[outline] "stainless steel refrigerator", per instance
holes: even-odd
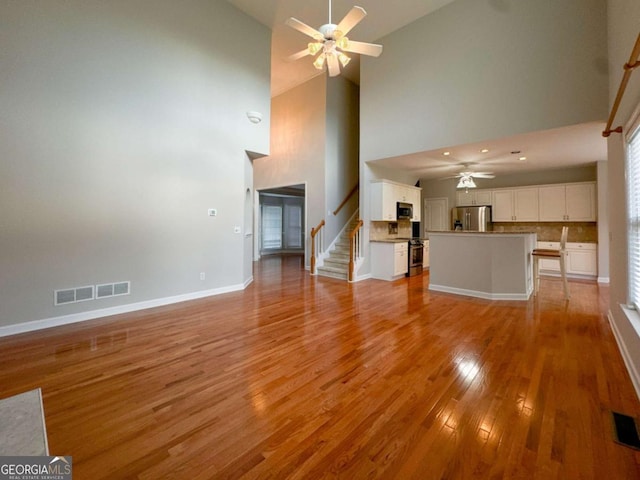
[[[491,214],[491,206],[469,206],[465,207],[454,207],[451,213],[452,217],[451,224],[453,230],[476,231],[484,232],[485,231],[492,231]]]

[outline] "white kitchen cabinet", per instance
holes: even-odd
[[[566,212],[568,221],[596,221],[597,217],[596,194],[596,187],[594,183],[587,183],[583,184],[570,184],[566,185]]]
[[[538,221],[538,187],[528,187],[526,188],[494,190],[492,196],[492,222],[513,222]]]
[[[395,185],[385,182],[375,182],[371,184],[370,206],[371,210],[371,221],[396,221],[396,201],[397,203]]]
[[[514,213],[513,198],[513,194],[511,190],[496,190],[493,192],[492,209],[492,222],[512,222]]]
[[[400,243],[394,243],[394,276],[403,275],[408,272],[408,242],[404,242]]]
[[[379,242],[373,241],[370,243],[371,251],[371,262],[372,278],[390,281],[403,277],[408,271],[408,242]]]
[[[596,193],[595,182],[543,186],[539,187],[539,191],[540,221],[549,221],[560,222],[564,221],[585,222],[596,221]]]
[[[464,190],[458,190],[456,193],[456,205],[459,206],[488,205],[492,205],[492,190],[472,190],[474,189],[466,191]]]
[[[374,181],[371,184],[370,204],[372,221],[397,221],[397,202],[411,203],[413,206],[413,216],[412,221],[420,221],[421,215],[421,189],[417,187],[397,183],[386,180]]]
[[[567,258],[567,275],[580,276],[597,277],[597,244],[591,243],[579,243],[569,242],[566,244]],[[539,263],[541,274],[549,274],[560,275],[559,260],[540,259]],[[559,242],[538,242],[537,248],[553,249],[557,250],[561,247]]]

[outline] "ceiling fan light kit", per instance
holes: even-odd
[[[312,64],[316,69],[324,70],[326,64],[330,76],[336,76],[340,74],[340,67],[345,68],[351,59],[345,52],[354,53],[377,57],[382,53],[382,45],[353,41],[346,36],[366,15],[366,11],[362,7],[354,6],[338,24],[333,24],[331,20],[331,0],[329,0],[329,23],[321,26],[317,30],[291,16],[285,23],[289,26],[314,39],[314,42],[310,42],[306,49],[289,56],[289,61],[294,61],[304,57],[318,55]]]

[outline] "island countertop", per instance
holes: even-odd
[[[509,231],[505,232],[499,231],[475,231],[455,230],[450,231],[431,231],[427,232],[429,236],[436,235],[500,235],[507,236],[522,235],[526,235],[537,234],[533,231]]]

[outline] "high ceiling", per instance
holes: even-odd
[[[285,60],[288,56],[305,48],[311,39],[286,25],[285,21],[290,17],[294,17],[316,29],[329,22],[329,0],[226,0],[272,30],[271,91],[274,96],[305,82],[321,73],[313,67],[310,56],[291,63]],[[454,0],[405,0],[394,2],[387,0],[332,0],[332,22],[337,24],[355,4],[366,10],[367,16],[348,34],[354,41],[374,42],[380,38],[453,1]],[[344,75],[359,85],[359,55],[352,54],[352,61],[344,70]]]
[[[408,171],[420,178],[439,178],[462,171],[462,165],[469,165],[468,170],[489,171],[499,174],[506,174],[585,165],[606,159],[606,141],[600,134],[604,128],[604,121],[584,124],[466,145],[457,146],[375,161],[376,165]],[[272,30],[271,61],[271,93],[275,96],[309,80],[316,75],[326,74],[315,69],[309,56],[294,62],[286,62],[286,57],[305,48],[310,39],[299,32],[285,25],[285,19],[294,17],[315,28],[328,22],[329,0],[226,0]],[[354,5],[362,6],[368,14],[349,34],[351,39],[367,42],[374,42],[394,31],[450,3],[455,0],[404,0],[397,2],[385,0],[332,0],[332,22],[337,24]],[[351,63],[341,73],[358,85],[360,65],[358,55],[353,54]],[[443,151],[450,151],[450,156],[444,156]],[[528,157],[525,161],[518,160],[522,156]],[[485,148],[490,151],[486,153],[479,152]],[[510,154],[519,150],[522,154]]]

